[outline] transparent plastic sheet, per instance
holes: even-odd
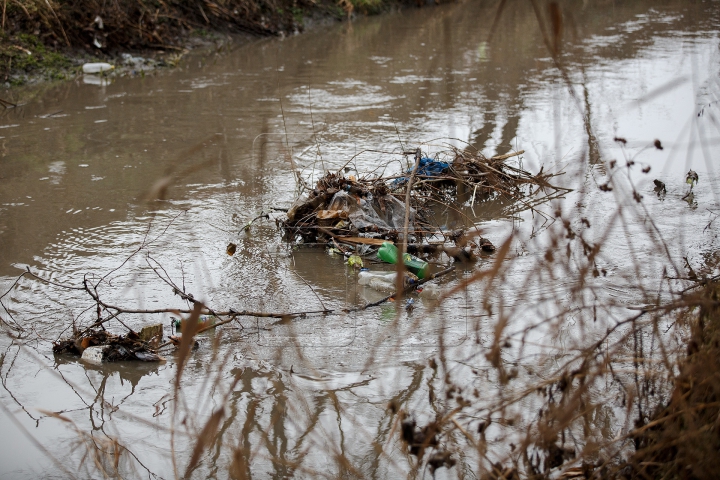
[[[304,193],[299,196],[291,206],[287,212],[287,216],[290,221],[294,221],[297,213],[308,201],[308,195]]]
[[[334,195],[327,209],[335,211],[347,211],[349,219],[356,228],[361,229],[376,227],[381,230],[400,230],[404,227],[405,209],[405,204],[390,194],[379,197],[369,195],[365,198],[357,199],[346,192],[340,191]],[[415,210],[411,208],[410,213],[409,229],[414,231]]]

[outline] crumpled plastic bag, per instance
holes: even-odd
[[[298,212],[308,201],[308,195],[304,193],[298,197],[288,210],[287,215],[289,221],[291,222],[295,221],[295,218]]]
[[[361,257],[357,255],[352,255],[347,259],[346,263],[348,266],[360,269],[364,267],[363,261]]]
[[[375,198],[371,194],[365,198],[357,199],[343,190],[334,195],[327,209],[336,211],[340,210],[348,212],[348,218],[356,228],[363,229],[376,227],[381,230],[400,230],[404,227],[405,209],[405,204],[390,194]],[[409,230],[414,230],[415,209],[410,208]]]

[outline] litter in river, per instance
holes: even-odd
[[[347,259],[346,263],[349,267],[358,268],[363,268],[363,261],[361,257],[357,255],[352,255]]]
[[[429,264],[426,262],[406,252],[403,256],[403,262],[407,269],[421,279],[427,275]],[[398,249],[392,243],[384,242],[378,252],[378,258],[390,264],[396,264],[398,261]]]
[[[358,285],[368,286],[378,291],[389,293],[394,291],[396,287],[397,272],[372,272],[364,269],[358,273]],[[409,272],[405,272],[403,284],[405,288],[411,287],[418,284],[418,277]]]
[[[97,63],[85,63],[82,68],[83,69],[83,73],[88,74],[96,74],[112,70],[114,69],[114,66],[108,63],[99,62]]]
[[[383,176],[357,175],[343,176],[344,168],[325,174],[312,190],[300,194],[282,219],[276,218],[286,240],[296,247],[304,245],[325,245],[330,255],[341,255],[348,266],[360,270],[357,283],[387,294],[384,298],[357,307],[290,312],[263,312],[234,309],[220,310],[211,308],[168,278],[162,266],[148,256],[148,263],[157,276],[188,304],[188,309],[178,310],[169,308],[152,310],[126,309],[103,302],[97,287],[85,281],[83,287],[97,305],[97,320],[83,330],[74,330],[73,337],[53,343],[53,351],[58,354],[73,354],[92,364],[128,360],[156,362],[165,360],[157,353],[160,348],[184,345],[181,337],[171,336],[162,344],[163,324],[152,325],[136,333],[120,319],[119,315],[173,313],[184,318],[171,317],[171,331],[186,330],[196,348],[195,335],[231,323],[241,328],[240,317],[273,318],[285,322],[295,319],[306,320],[312,315],[340,315],[363,310],[396,300],[409,313],[415,306],[414,300],[402,298],[413,292],[423,292],[423,297],[436,298],[443,293],[435,286],[423,284],[454,272],[453,262],[472,262],[496,249],[491,241],[481,236],[482,230],[465,216],[465,228],[451,228],[435,220],[438,207],[459,211],[472,195],[471,204],[501,199],[519,203],[526,209],[563,194],[568,190],[548,184],[552,174],[532,174],[506,163],[507,159],[520,155],[522,151],[489,158],[480,154],[452,149],[453,160],[448,162],[424,156],[419,149],[403,155],[413,155],[415,162],[411,168],[403,168],[400,174]],[[402,258],[402,284],[397,283],[398,272],[371,272],[363,267],[377,261],[396,264]],[[124,335],[112,334],[104,329],[104,324],[115,319],[129,331]],[[270,219],[269,213],[261,213],[244,225],[241,232],[248,232],[256,219]],[[238,244],[230,242],[225,252],[232,257],[238,252]],[[29,270],[23,274],[39,278]],[[187,320],[198,323],[188,328]]]
[[[508,199],[530,209],[535,205],[568,191],[547,182],[556,175],[540,173],[533,175],[519,167],[508,164],[506,160],[523,154],[523,150],[488,158],[477,152],[462,151],[454,148],[449,152],[452,161],[445,161],[424,156],[420,150],[402,153],[405,157],[414,156],[415,164],[398,175],[360,175],[355,168],[327,172],[311,190],[305,183],[306,192],[301,193],[287,211],[287,218],[279,221],[284,233],[284,239],[297,245],[327,244],[330,253],[366,256],[377,253],[379,260],[396,264],[399,253],[397,246],[406,243],[404,265],[421,279],[427,275],[429,264],[421,256],[444,254],[457,262],[476,261],[481,253],[492,253],[495,248],[488,239],[481,237],[477,227],[450,230],[434,219],[436,210],[449,208],[459,212],[463,205]],[[353,175],[343,175],[351,170]]]
[[[213,325],[219,320],[216,316],[210,315],[201,315],[198,319],[198,329],[202,329]],[[171,328],[175,331],[179,333],[181,332],[182,320],[174,317],[170,317],[171,321]]]
[[[439,176],[449,170],[450,166],[448,163],[434,160],[430,158],[424,157],[419,160],[418,166],[417,175],[430,177]],[[393,181],[393,185],[400,185],[408,181],[408,177],[402,177]],[[413,171],[410,169],[406,172],[409,174]]]
[[[125,335],[115,335],[104,330],[92,330],[82,333],[76,333],[73,338],[59,341],[53,344],[53,352],[57,354],[66,354],[79,355],[83,360],[96,364],[104,362],[129,361],[159,362],[166,360],[157,353],[157,347],[162,337],[162,325],[158,324],[160,335],[153,335],[148,338],[146,334],[142,335],[132,331]],[[149,331],[157,331],[157,326],[151,326]],[[142,333],[147,330],[143,329]]]

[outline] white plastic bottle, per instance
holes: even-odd
[[[88,74],[93,74],[100,73],[114,69],[114,66],[108,63],[101,62],[99,63],[87,63],[83,65],[83,73]]]

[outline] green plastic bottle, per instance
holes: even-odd
[[[414,274],[420,279],[424,279],[427,274],[429,267],[428,263],[418,258],[407,253],[405,253],[403,257],[404,263],[408,270]],[[398,249],[391,242],[384,242],[378,251],[378,257],[387,263],[396,264],[398,259]]]

